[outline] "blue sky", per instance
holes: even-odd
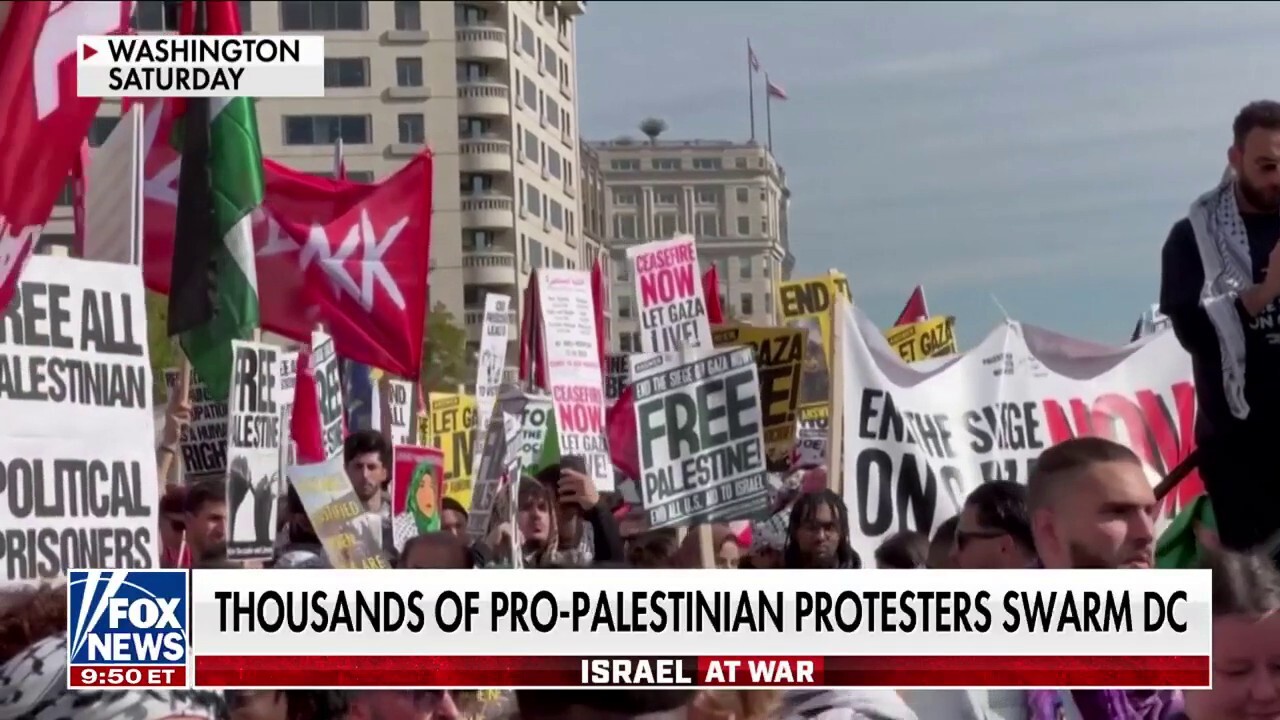
[[[668,120],[668,137],[748,137],[745,43],[749,36],[768,73],[792,98],[773,107],[773,142],[793,190],[791,238],[799,277],[837,267],[849,274],[855,299],[875,320],[889,324],[916,283],[924,283],[933,312],[957,315],[961,343],[974,344],[1001,318],[991,294],[1017,319],[1099,341],[1125,342],[1139,313],[1157,298],[1160,244],[1193,198],[1221,178],[1233,115],[1249,100],[1280,96],[1280,56],[1275,52],[1280,3],[968,3],[592,2],[578,30],[581,127],[587,138],[639,136],[635,125],[649,114]],[[763,137],[763,92],[757,85],[757,133]]]

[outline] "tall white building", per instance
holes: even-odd
[[[326,35],[326,97],[313,99],[261,99],[257,110],[264,155],[302,170],[325,175],[332,171],[334,143],[341,137],[351,178],[366,181],[387,176],[427,145],[434,151],[431,302],[442,303],[468,331],[470,352],[477,350],[485,292],[501,292],[518,299],[534,267],[585,267],[591,256],[582,236],[575,28],[587,4],[581,1],[291,0],[240,0],[241,18],[245,33]],[[140,32],[174,31],[178,3],[141,0],[134,21]],[[70,245],[72,230],[69,191],[46,230],[44,252]],[[119,104],[105,104],[90,133],[91,144],[101,144],[118,119]]]

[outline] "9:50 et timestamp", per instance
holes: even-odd
[[[72,687],[95,688],[119,688],[142,689],[177,688],[186,687],[186,666],[116,665],[78,665],[69,667],[68,685]]]

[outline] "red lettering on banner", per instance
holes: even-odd
[[[640,279],[642,302],[645,307],[671,303],[677,299],[693,297],[695,282],[693,267],[689,265],[659,270],[641,275]]]
[[[579,403],[563,403],[556,406],[558,427],[564,431],[586,434],[603,434],[603,410],[601,405],[590,405]]]
[[[1097,436],[1125,443],[1161,476],[1167,475],[1194,450],[1195,395],[1193,384],[1181,381],[1172,387],[1173,409],[1169,408],[1166,399],[1150,389],[1135,392],[1136,401],[1120,394],[1111,393],[1100,396],[1089,407],[1082,398],[1070,398],[1071,422],[1067,418],[1066,410],[1057,401],[1047,399],[1042,402],[1052,445],[1078,436]],[[1192,498],[1204,491],[1198,473],[1193,472],[1179,484],[1177,489],[1165,502],[1173,502],[1172,510],[1178,510]]]

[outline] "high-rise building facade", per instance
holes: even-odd
[[[714,264],[719,274],[722,306],[730,319],[760,325],[772,324],[776,318],[775,287],[789,277],[794,264],[788,238],[788,207],[790,194],[784,170],[768,150],[759,144],[709,140],[665,140],[645,141],[625,139],[591,144],[600,164],[604,193],[603,215],[605,243],[612,258],[611,287],[613,350],[627,353],[639,349],[634,286],[625,249],[648,241],[668,239],[681,234],[694,234],[703,271]]]
[[[517,302],[532,269],[539,267],[580,267],[586,252],[581,223],[575,27],[587,4],[581,1],[287,0],[240,0],[241,18],[245,33],[326,35],[326,98],[259,100],[258,127],[265,156],[317,175],[332,173],[335,142],[342,140],[349,177],[362,181],[377,180],[395,171],[426,146],[434,153],[431,302],[443,304],[467,331],[472,354],[478,346],[485,292],[510,294]],[[177,3],[141,0],[134,16],[139,32],[175,31]],[[46,230],[46,249],[71,244],[71,211],[64,204]],[[106,103],[90,134],[91,145],[101,143],[119,116],[119,104]]]

